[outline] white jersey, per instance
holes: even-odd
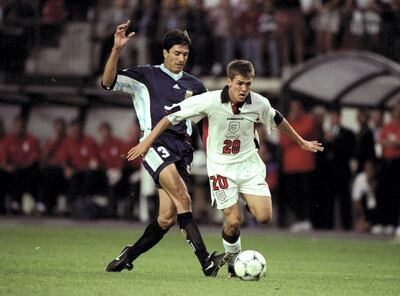
[[[237,163],[245,160],[257,152],[255,140],[257,140],[255,125],[260,122],[264,124],[269,134],[276,125],[274,119],[276,113],[276,109],[272,108],[268,99],[257,93],[250,92],[241,108],[239,112],[234,112],[228,94],[228,89],[226,86],[223,90],[213,91],[191,97],[172,107],[168,119],[172,124],[176,124],[186,119],[190,119],[194,121],[198,121],[203,118],[207,117],[208,123],[203,132],[208,134],[205,141],[207,152],[208,161],[221,164]]]

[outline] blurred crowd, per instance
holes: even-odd
[[[113,135],[111,124],[105,121],[99,125],[98,130],[100,141],[96,142],[93,137],[85,134],[80,120],[73,120],[67,124],[63,118],[56,118],[53,123],[53,135],[41,145],[36,136],[27,132],[25,117],[18,115],[13,120],[12,130],[7,134],[4,130],[4,123],[0,122],[1,129],[0,136],[0,214],[20,215],[24,213],[22,198],[24,193],[29,193],[33,199],[34,208],[29,212],[39,215],[71,215],[76,217],[89,218],[93,217],[114,218],[118,217],[118,199],[138,194],[140,178],[136,175],[140,168],[140,160],[127,163],[125,156],[128,150],[139,142],[140,131],[136,122],[132,125],[128,139],[120,139]],[[133,215],[133,203],[125,205],[127,209],[120,215],[129,218]],[[103,207],[97,206],[92,199],[95,195],[106,198],[98,204],[103,203]],[[66,197],[66,203],[61,211],[58,202],[60,195]]]
[[[313,229],[340,229],[366,232],[392,234],[399,232],[400,202],[400,188],[398,184],[400,173],[400,101],[386,114],[381,110],[357,110],[358,128],[353,130],[342,125],[340,108],[332,108],[328,110],[321,106],[306,107],[301,100],[290,100],[286,118],[301,136],[307,139],[318,139],[325,147],[324,152],[315,154],[303,150],[295,143],[282,134],[277,137],[267,137],[263,125],[257,128],[260,140],[259,154],[267,166],[267,181],[270,187],[275,207],[275,224],[281,227],[289,227],[292,232],[309,231]],[[26,214],[22,207],[22,195],[29,192],[34,201],[34,209],[29,213],[40,215],[65,215],[84,218],[137,218],[138,197],[142,178],[139,174],[141,170],[140,161],[127,162],[125,157],[128,150],[139,141],[140,131],[137,124],[133,122],[129,139],[122,140],[114,136],[110,124],[104,120],[98,127],[100,141],[96,142],[92,136],[85,134],[81,120],[73,120],[67,124],[61,117],[53,122],[53,135],[41,145],[36,137],[26,131],[26,118],[16,115],[11,131],[4,131],[4,125],[0,120],[0,213],[12,215]],[[189,187],[193,197],[195,217],[201,222],[208,223],[213,222],[206,171],[198,169],[205,166],[205,154],[199,143],[196,147],[193,168],[193,180]],[[244,222],[250,224],[255,223],[249,214]],[[60,208],[60,197],[64,197],[66,204]],[[94,202],[94,197],[103,197],[103,202]]]
[[[193,40],[192,52],[188,70],[196,75],[223,75],[226,64],[234,58],[242,58],[250,60],[254,64],[258,76],[269,76],[278,77],[290,71],[292,65],[300,64],[306,59],[320,54],[349,49],[374,51],[394,60],[399,60],[400,40],[400,0],[288,0],[284,1],[264,0],[221,0],[217,1],[197,0],[90,0],[84,1],[58,0],[0,0],[0,38],[3,55],[0,69],[23,72],[25,59],[33,48],[52,46],[58,47],[58,38],[62,34],[64,25],[70,21],[90,22],[93,26],[93,42],[100,47],[100,51],[94,63],[93,75],[101,72],[112,44],[115,27],[128,19],[132,20],[132,31],[136,32],[135,39],[125,51],[121,59],[124,67],[137,64],[157,63],[161,61],[159,46],[158,42],[166,31],[177,28],[186,29]]]
[[[258,76],[280,77],[305,60],[316,55],[347,49],[366,50],[379,53],[396,61],[400,59],[400,0],[245,0],[80,0],[0,0],[0,71],[23,72],[25,61],[32,51],[45,47],[57,47],[67,22],[86,22],[93,25],[92,43],[98,46],[98,54],[93,54],[94,62],[93,76],[101,73],[113,43],[113,36],[116,26],[130,19],[131,29],[137,33],[121,54],[121,67],[149,63],[156,64],[162,61],[159,39],[167,30],[178,28],[187,30],[193,42],[187,70],[196,75],[223,75],[226,64],[234,58],[244,58],[253,62]],[[261,142],[259,152],[267,167],[267,177],[276,210],[275,223],[281,227],[288,227],[295,232],[316,229],[341,229],[365,232],[393,234],[396,228],[399,235],[400,187],[397,183],[400,178],[400,103],[396,104],[387,119],[382,110],[358,110],[358,128],[350,129],[342,126],[340,108],[325,109],[321,106],[306,107],[300,100],[292,100],[285,116],[303,138],[317,139],[324,144],[325,152],[314,154],[305,152],[283,134],[276,138],[266,137],[263,126],[258,127]],[[126,140],[116,137],[109,122],[103,121],[98,128],[100,141],[96,142],[93,135],[87,135],[80,120],[66,122],[62,117],[54,121],[54,133],[46,142],[40,143],[36,136],[28,133],[26,116],[16,116],[11,130],[6,130],[0,118],[0,214],[19,215],[28,213],[23,208],[22,198],[26,192],[34,199],[31,214],[67,216],[86,218],[137,218],[138,197],[141,189],[141,162],[126,162],[125,153],[141,138],[137,123],[132,123],[130,136]],[[194,214],[200,222],[210,222],[208,182],[204,169],[205,153],[199,143],[195,155],[196,166],[203,169],[195,173],[190,189],[194,199]],[[254,223],[249,215],[244,223]]]
[[[362,232],[393,234],[399,225],[400,209],[400,188],[397,183],[400,176],[400,102],[397,103],[391,112],[390,119],[384,120],[384,115],[381,110],[357,110],[358,130],[350,129],[342,125],[340,108],[332,108],[328,111],[320,106],[314,106],[310,111],[305,111],[303,104],[296,99],[289,103],[287,118],[290,123],[301,136],[308,139],[317,139],[322,142],[325,148],[323,153],[312,154],[304,151],[282,133],[278,143],[280,170],[276,195],[278,222],[279,226],[289,226],[293,232],[306,231],[313,229],[334,229],[355,230]],[[400,227],[397,231],[400,236]]]

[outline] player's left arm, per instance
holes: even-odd
[[[286,134],[289,138],[298,144],[303,149],[307,151],[315,152],[319,151],[323,151],[323,145],[317,141],[308,141],[302,138],[294,129],[279,111],[273,108],[272,107],[268,99],[259,95],[255,94],[255,98],[257,98],[260,105],[260,111],[261,109],[260,118],[261,120],[266,126],[268,134],[274,126]]]
[[[307,151],[314,152],[323,151],[324,148],[320,142],[313,140],[314,141],[309,141],[302,138],[293,128],[286,119],[282,117],[281,121],[277,126],[278,129],[288,135],[290,139],[291,139],[301,146],[301,148]]]

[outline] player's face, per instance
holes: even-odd
[[[164,61],[164,65],[167,69],[173,73],[177,74],[181,72],[184,68],[188,59],[189,51],[189,47],[186,45],[174,45],[168,51],[164,49],[163,51]]]
[[[241,75],[237,75],[232,79],[228,78],[229,96],[232,103],[240,103],[244,102],[251,89],[251,88],[253,77],[245,77]]]

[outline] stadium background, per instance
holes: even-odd
[[[209,89],[220,89],[225,83],[223,71],[227,58],[244,58],[253,61],[256,67],[257,77],[254,82],[254,90],[266,95],[276,107],[287,114],[289,99],[305,99],[281,95],[281,87],[309,61],[324,54],[368,52],[383,56],[395,63],[399,58],[399,7],[396,1],[369,1],[362,3],[355,1],[340,1],[327,10],[338,15],[336,28],[321,29],[318,22],[325,17],[333,22],[335,18],[324,14],[317,1],[154,1],[64,1],[60,0],[38,1],[1,1],[2,19],[1,36],[2,40],[0,114],[4,122],[4,131],[7,135],[13,131],[13,119],[19,114],[27,119],[27,130],[38,139],[41,146],[52,134],[52,122],[57,118],[63,118],[68,122],[76,118],[82,121],[85,133],[100,142],[99,124],[105,121],[110,123],[115,136],[127,141],[135,117],[129,96],[104,92],[99,86],[102,68],[110,48],[115,25],[129,18],[133,20],[132,30],[137,32],[135,38],[122,56],[119,68],[142,63],[160,63],[161,59],[158,41],[165,30],[177,26],[188,31],[193,40],[193,46],[187,71],[201,77]],[[321,106],[314,100],[303,100],[307,113],[315,117],[323,109],[323,129],[329,129],[329,108],[345,107],[341,110],[341,123],[356,135],[361,131],[356,117],[361,107],[338,106],[323,101]],[[274,133],[272,137],[264,140],[273,148],[267,150],[265,158],[271,160],[270,175],[271,187],[278,187],[279,163],[279,133]],[[194,171],[197,176],[193,191],[193,195],[207,195],[207,191],[198,187],[208,186],[204,180],[204,153],[200,148],[196,154]],[[136,219],[147,220],[149,215],[144,213],[149,205],[146,196],[134,215]],[[377,99],[369,107],[383,114],[385,123],[390,120],[390,113]],[[201,215],[208,215],[207,197],[199,205]],[[365,13],[364,23],[357,23],[359,12]],[[352,160],[352,177],[357,173],[357,164]],[[320,74],[330,80],[329,68]],[[286,40],[289,45],[289,56],[284,55]],[[144,193],[152,195],[151,181]],[[330,42],[321,42],[327,34],[331,36]],[[330,228],[340,228],[340,223],[335,222]],[[377,129],[376,123],[369,122],[372,129]],[[29,214],[38,214],[32,206]],[[291,15],[286,23],[280,19]],[[299,25],[303,30],[291,30]],[[388,227],[388,233],[394,231]]]
[[[119,69],[142,63],[161,63],[159,38],[170,26],[186,29],[194,42],[187,71],[201,77],[210,90],[224,87],[224,57],[251,59],[256,66],[254,90],[267,96],[276,107],[288,115],[290,100],[301,99],[308,116],[322,116],[323,126],[327,131],[331,124],[331,111],[341,107],[341,124],[358,136],[361,129],[357,116],[368,107],[369,114],[381,113],[385,124],[391,121],[391,108],[399,99],[400,5],[399,1],[321,1],[325,3],[337,3],[329,11],[338,14],[339,23],[330,42],[321,44],[321,17],[334,23],[335,18],[314,7],[320,1],[187,1],[183,0],[125,1],[88,0],[84,1],[52,0],[43,1],[3,0],[0,4],[0,115],[4,137],[13,132],[13,121],[18,114],[27,119],[27,131],[38,139],[41,147],[53,133],[53,120],[63,118],[67,123],[77,118],[83,123],[84,132],[100,143],[99,125],[106,121],[111,124],[115,136],[127,141],[131,140],[135,117],[130,98],[123,94],[106,92],[100,88],[101,73],[115,26],[128,18],[132,20],[138,45],[126,48]],[[94,281],[98,287],[97,295],[114,289],[120,295],[139,287],[124,286],[131,275],[106,280],[97,273],[121,245],[140,235],[143,225],[131,222],[147,222],[155,213],[154,186],[139,169],[130,179],[131,191],[118,201],[118,215],[110,220],[106,211],[108,196],[103,193],[90,195],[90,203],[77,207],[92,214],[66,212],[65,194],[57,196],[57,210],[49,216],[36,205],[41,201],[28,192],[23,193],[22,213],[14,215],[10,208],[10,192],[6,192],[1,201],[6,206],[0,217],[0,252],[4,262],[0,270],[3,294],[92,294],[92,284],[81,282],[75,271]],[[368,227],[358,227],[355,218],[349,229],[343,225],[337,200],[331,223],[323,224],[318,214],[311,217],[312,227],[297,227],[295,209],[290,206],[284,217],[280,216],[280,160],[279,135],[276,131],[271,138],[267,138],[262,152],[268,166],[268,178],[274,194],[275,217],[270,226],[260,228],[245,211],[245,248],[254,248],[264,253],[272,266],[268,279],[258,286],[243,286],[235,282],[229,290],[232,296],[245,289],[256,294],[267,291],[276,295],[396,295],[399,291],[400,254],[396,238],[396,223],[385,223],[374,229],[372,221]],[[369,54],[390,64],[391,87],[395,84],[392,105],[386,105],[377,98],[366,105],[360,97],[357,104],[339,105],[294,93],[282,95],[282,89],[290,79],[305,69],[309,62],[344,52],[357,55]],[[149,289],[148,279],[162,281],[165,291],[177,295],[182,294],[173,285],[179,286],[180,271],[186,270],[182,263],[169,275],[172,285],[153,275],[173,264],[182,253],[191,262],[191,253],[174,231],[170,238],[156,248],[154,257],[149,256],[139,262],[140,289],[147,295],[160,294],[158,289]],[[194,211],[212,248],[221,249],[219,236],[220,214],[209,207],[208,185],[205,173],[205,156],[198,142],[193,170],[194,180],[190,187],[194,202]],[[284,58],[282,35],[284,22],[279,17],[288,11],[303,29],[299,37],[292,29],[288,59]],[[200,276],[193,263],[193,272],[184,272],[186,289],[190,289],[191,280]],[[357,163],[353,154],[349,164],[353,171],[348,183],[350,189],[358,172]],[[210,283],[200,281],[191,294],[196,295]],[[177,249],[172,258],[166,259],[163,247]],[[323,198],[311,204],[311,213],[315,213],[323,203]],[[226,282],[221,279],[214,288],[221,293],[226,289]],[[46,253],[62,263],[64,268],[46,259]],[[328,66],[320,74],[330,80],[331,70]],[[382,161],[381,148],[376,144],[377,161]],[[368,123],[373,131],[378,127],[371,116]],[[93,247],[108,236],[110,240],[102,246]],[[83,268],[73,263],[77,258],[86,264]],[[96,258],[87,253],[92,248],[100,255]],[[394,217],[398,219],[399,205],[397,200]],[[230,2],[230,7],[219,6],[219,2]],[[72,253],[70,247],[78,249],[81,256]],[[57,270],[55,277],[46,280],[53,270]],[[327,191],[317,191],[315,196],[324,196]],[[362,74],[360,68],[354,68],[355,75]],[[72,284],[65,285],[64,273]],[[303,49],[300,60],[298,54],[299,46]],[[357,216],[350,203],[352,217]],[[399,171],[395,171],[395,181],[400,175]],[[66,255],[61,258],[57,249]],[[47,250],[37,257],[39,250]]]

